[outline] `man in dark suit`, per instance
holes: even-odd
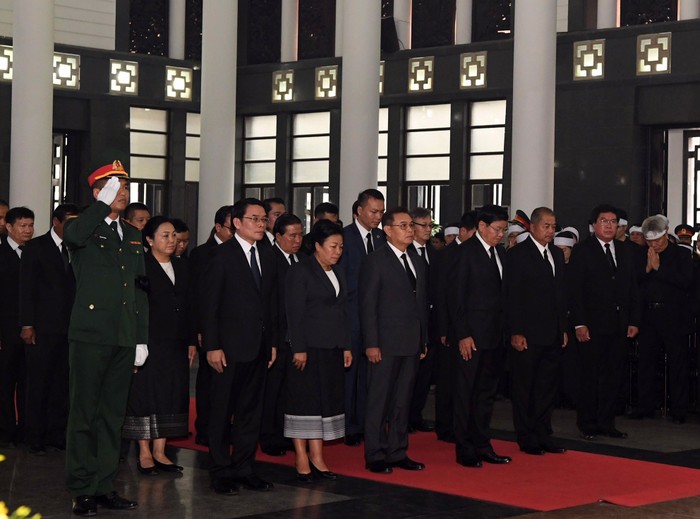
[[[428,309],[427,276],[424,261],[411,249],[414,233],[412,218],[406,209],[399,207],[385,213],[381,221],[389,242],[386,246],[367,257],[361,269],[359,288],[360,315],[365,353],[369,361],[367,405],[365,424],[365,458],[367,470],[377,473],[390,473],[394,467],[410,470],[423,470],[426,466],[407,457],[409,408],[420,357],[424,357],[428,336]]]
[[[285,213],[278,218],[274,226],[275,245],[272,249],[275,257],[278,271],[278,298],[280,339],[285,341],[279,347],[276,360],[267,373],[260,440],[261,450],[268,455],[279,456],[284,455],[288,447],[284,437],[284,415],[285,395],[283,390],[289,354],[289,348],[286,343],[287,335],[286,312],[284,311],[285,297],[284,287],[287,272],[290,266],[299,261],[297,254],[301,248],[303,234],[302,222],[296,215]]]
[[[78,214],[78,207],[69,203],[57,207],[53,212],[52,227],[49,232],[28,242],[24,250],[20,275],[19,322],[22,326],[21,337],[25,345],[27,366],[26,419],[26,441],[30,454],[45,454],[47,447],[65,450],[65,432],[68,414],[68,327],[75,289],[75,280],[69,262],[67,247],[63,244],[63,228],[66,220]]]
[[[630,249],[614,239],[616,233],[618,220],[616,208],[609,205],[600,205],[593,209],[589,222],[593,226],[594,234],[573,248],[570,263],[571,278],[569,283],[571,321],[575,327],[581,382],[577,406],[577,424],[584,439],[593,440],[599,434],[617,438],[626,438],[627,434],[615,428],[615,406],[622,382],[624,361],[627,353],[628,339],[637,336],[640,319],[639,294],[633,259]]]
[[[128,223],[140,231],[142,231],[148,221],[151,217],[151,213],[148,206],[140,202],[135,202],[128,204],[124,211],[123,221]]]
[[[278,283],[275,259],[271,250],[256,247],[256,243],[264,237],[267,218],[261,201],[247,197],[239,201],[232,207],[232,222],[236,230],[233,238],[217,248],[203,276],[203,293],[208,296],[203,300],[203,331],[202,342],[207,361],[213,370],[210,392],[209,448],[213,463],[210,469],[213,490],[218,494],[235,495],[240,485],[255,490],[269,490],[273,485],[261,479],[255,474],[253,468],[261,421],[266,371],[275,359],[278,340]]]
[[[279,197],[266,198],[263,203],[268,221],[266,225],[265,234],[267,241],[260,243],[260,246],[265,247],[274,245],[275,239],[274,232],[274,228],[276,221],[279,217],[287,212],[285,203],[283,199]]]
[[[24,442],[25,416],[26,364],[24,344],[20,337],[18,302],[19,298],[19,284],[21,260],[25,245],[32,238],[34,230],[34,213],[26,207],[16,207],[7,211],[5,229],[7,234],[0,245],[0,285],[3,290],[0,302],[0,445],[18,444]]]
[[[339,210],[337,205],[330,202],[322,202],[315,207],[314,212],[314,218],[312,222],[312,227],[318,220],[325,219],[341,225],[339,221]],[[315,246],[310,232],[303,236],[302,246],[300,252],[309,255],[315,254]]]
[[[534,210],[530,219],[530,236],[522,243],[508,250],[506,262],[507,325],[511,347],[511,396],[515,429],[520,450],[529,454],[562,453],[566,450],[556,445],[551,438],[551,417],[557,393],[559,367],[562,349],[567,343],[567,304],[563,252],[557,247],[551,246],[556,231],[556,217],[549,208],[541,207]]]
[[[435,318],[439,341],[436,348],[436,367],[435,414],[436,418],[435,429],[438,440],[455,443],[453,419],[454,413],[454,388],[457,364],[455,360],[454,350],[457,346],[458,341],[455,337],[454,325],[450,321],[448,306],[448,291],[456,279],[457,263],[461,244],[473,237],[477,228],[476,211],[467,211],[462,216],[459,223],[455,225],[458,229],[456,238],[438,254],[434,256],[433,265],[430,272],[436,272],[437,286],[434,296],[434,306],[432,314]]]
[[[358,194],[357,207],[357,215],[354,222],[344,228],[344,248],[340,264],[345,270],[348,287],[348,310],[350,322],[353,364],[345,371],[345,407],[346,431],[345,444],[355,446],[360,444],[364,427],[367,389],[367,359],[362,354],[362,336],[360,326],[360,307],[358,299],[359,275],[361,266],[366,256],[386,245],[385,233],[378,228],[385,210],[383,193],[375,189],[368,189]]]
[[[645,271],[640,280],[643,318],[641,322],[639,337],[638,392],[638,409],[630,416],[636,418],[653,417],[657,405],[656,376],[662,347],[667,356],[668,375],[670,390],[671,417],[674,423],[681,424],[685,422],[689,398],[689,347],[688,336],[693,329],[692,306],[689,293],[693,282],[693,269],[692,258],[686,248],[668,242],[668,219],[662,215],[656,215],[643,220],[642,231],[648,245]]]
[[[6,230],[5,226],[6,220],[6,215],[10,208],[8,202],[0,198],[0,242],[5,240],[3,239],[6,235]]]
[[[194,249],[190,255],[190,298],[196,322],[197,333],[201,336],[202,328],[202,317],[203,301],[207,298],[207,294],[202,291],[202,277],[217,246],[227,241],[233,237],[233,229],[231,221],[231,205],[226,205],[221,207],[215,212],[214,227],[208,240]],[[208,421],[210,400],[209,395],[211,375],[211,370],[205,359],[205,355],[200,342],[199,346],[198,365],[195,390],[196,413],[195,426],[195,443],[201,445],[208,446]]]
[[[454,428],[456,440],[456,462],[464,466],[480,468],[482,462],[505,464],[511,461],[510,457],[496,455],[489,439],[489,426],[499,381],[503,372],[505,354],[503,329],[505,304],[502,283],[505,268],[505,251],[500,243],[508,229],[508,215],[504,208],[494,205],[487,205],[477,211],[478,230],[475,235],[460,246],[456,266],[456,281],[451,287],[449,311],[457,342],[453,358],[457,366],[454,395]]]
[[[114,490],[113,484],[118,468],[120,438],[134,365],[144,361],[136,352],[145,352],[148,335],[148,300],[143,286],[145,274],[144,251],[141,233],[132,226],[121,222],[119,216],[126,206],[129,198],[127,173],[118,160],[95,171],[87,178],[96,202],[82,212],[79,217],[66,220],[64,235],[76,280],[76,294],[68,332],[70,373],[69,377],[70,407],[66,438],[66,464],[68,488],[74,500],[73,513],[82,516],[94,516],[98,506],[111,509],[130,510],[137,506],[136,502],[120,497]]]

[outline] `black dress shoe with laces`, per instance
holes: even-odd
[[[482,462],[478,458],[474,458],[465,456],[457,456],[456,461],[459,464],[466,467],[475,468],[482,468]]]
[[[488,452],[478,453],[478,457],[481,461],[486,462],[492,464],[506,464],[511,462],[512,460],[510,457],[497,455],[494,451]]]
[[[221,495],[225,495],[229,496],[238,495],[239,491],[239,487],[231,478],[225,477],[221,477],[213,480],[212,483],[212,488],[214,492]]]
[[[374,473],[381,473],[388,474],[393,472],[392,468],[383,460],[376,460],[378,461],[366,462],[366,469]]]
[[[413,460],[408,457],[406,457],[401,460],[390,463],[389,465],[394,468],[400,468],[405,470],[416,471],[425,470],[425,464],[418,462]]]
[[[268,491],[273,488],[273,484],[264,480],[260,478],[255,474],[248,474],[250,475],[234,478],[232,479],[241,486],[250,490],[259,491]]]
[[[120,496],[114,491],[113,491],[108,494],[96,496],[94,498],[97,505],[104,508],[115,510],[130,510],[134,509],[138,506],[137,502],[126,499]]]
[[[73,514],[83,517],[94,517],[97,513],[97,505],[93,496],[81,495],[74,498],[72,508]]]

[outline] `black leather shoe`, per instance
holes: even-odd
[[[383,460],[376,460],[378,461],[366,462],[366,469],[374,473],[381,473],[388,474],[393,472],[392,468]]]
[[[486,462],[492,464],[506,464],[511,462],[512,460],[510,457],[497,455],[495,452],[486,452],[482,453],[478,453],[478,457],[481,461]]]
[[[449,433],[439,434],[438,432],[437,437],[438,441],[441,441],[449,443],[456,443],[456,439],[453,433]]]
[[[36,444],[34,445],[29,445],[27,448],[27,452],[30,454],[38,456],[42,456],[46,455],[47,451],[45,446],[40,444]]]
[[[543,455],[545,454],[545,450],[539,447],[540,446],[530,445],[521,445],[520,447],[520,451],[530,455]]]
[[[246,476],[235,478],[233,478],[235,482],[246,488],[250,490],[259,491],[268,491],[273,488],[273,484],[264,480],[260,478],[255,474],[251,474]]]
[[[298,473],[297,471],[297,480],[303,483],[309,483],[313,482],[313,480],[312,473]]]
[[[600,433],[611,438],[621,439],[625,439],[628,438],[628,434],[625,432],[620,431],[615,428],[614,428],[607,430]]]
[[[137,501],[132,501],[119,496],[116,492],[112,491],[111,493],[105,495],[95,496],[95,501],[98,506],[109,509],[116,510],[130,510],[135,509],[138,505]]]
[[[457,456],[456,461],[459,464],[466,467],[475,468],[482,468],[482,463],[479,459],[463,456]]]
[[[72,508],[73,514],[83,517],[94,517],[97,513],[97,505],[93,496],[82,495],[77,497],[73,500],[73,504]]]
[[[183,467],[172,463],[166,464],[160,462],[155,459],[154,460],[155,467],[159,470],[163,472],[168,472],[172,473],[177,472],[183,472]]]
[[[322,471],[315,466],[310,460],[309,462],[310,468],[314,476],[319,477],[323,479],[336,480],[338,475],[330,471],[326,470],[327,471]]]
[[[213,479],[212,488],[214,492],[221,495],[225,495],[229,496],[238,495],[239,491],[238,485],[230,478],[224,477]]]
[[[638,410],[629,414],[628,417],[630,419],[637,420],[641,420],[647,418],[653,419],[654,417],[654,411],[647,412]]]
[[[434,423],[424,420],[416,423],[410,424],[415,431],[424,432],[435,432],[435,427]]]
[[[261,451],[265,454],[272,456],[282,456],[286,455],[286,450],[282,448],[278,447],[264,447],[266,448],[261,447]]]
[[[349,434],[345,436],[344,443],[349,446],[359,446],[361,443],[362,439],[360,434]]]
[[[566,453],[567,449],[556,444],[552,442],[546,442],[542,444],[542,448],[545,452],[549,453],[558,454]]]
[[[408,457],[406,457],[401,460],[394,462],[390,463],[390,467],[399,468],[406,470],[415,471],[425,470],[425,464],[418,462],[413,460]]]
[[[138,461],[137,464],[137,468],[139,472],[140,473],[144,475],[156,475],[159,473],[158,470],[155,465],[149,467],[145,467],[141,465],[140,461]]]
[[[595,433],[588,431],[581,431],[581,438],[588,441],[592,441],[597,440],[597,437]]]

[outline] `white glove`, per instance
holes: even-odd
[[[120,181],[115,177],[111,177],[107,182],[103,188],[98,192],[97,200],[102,202],[109,206],[113,203],[121,187]]]
[[[137,344],[136,347],[134,366],[138,367],[143,366],[147,359],[149,354],[148,348],[146,344]]]

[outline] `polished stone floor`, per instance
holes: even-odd
[[[535,518],[674,518],[700,517],[700,496],[636,508],[627,508],[601,503],[544,513],[481,501],[393,485],[346,477],[333,482],[315,483],[312,487],[296,482],[294,473],[287,467],[258,463],[258,474],[276,484],[273,492],[263,493],[242,490],[239,496],[226,497],[215,495],[208,488],[208,454],[185,450],[172,450],[172,457],[186,469],[181,475],[140,476],[136,469],[136,460],[133,455],[122,464],[116,484],[120,493],[139,502],[138,510],[130,512],[114,512],[100,509],[99,516],[130,518],[173,518],[178,519],[201,518],[345,518],[489,518],[512,517]],[[574,423],[574,412],[566,410],[556,410],[554,418],[556,435],[564,445],[572,449],[696,468],[700,468],[700,417],[693,414],[685,425],[675,425],[660,417],[654,420],[635,421],[619,418],[617,427],[630,433],[629,439],[586,442],[579,438]],[[20,448],[4,450],[7,460],[0,464],[0,501],[6,501],[11,509],[25,503],[45,518],[70,517],[70,499],[64,485],[64,453],[56,452],[34,457]],[[513,440],[510,403],[497,402],[493,423],[496,438]],[[432,415],[432,400],[425,414]]]

